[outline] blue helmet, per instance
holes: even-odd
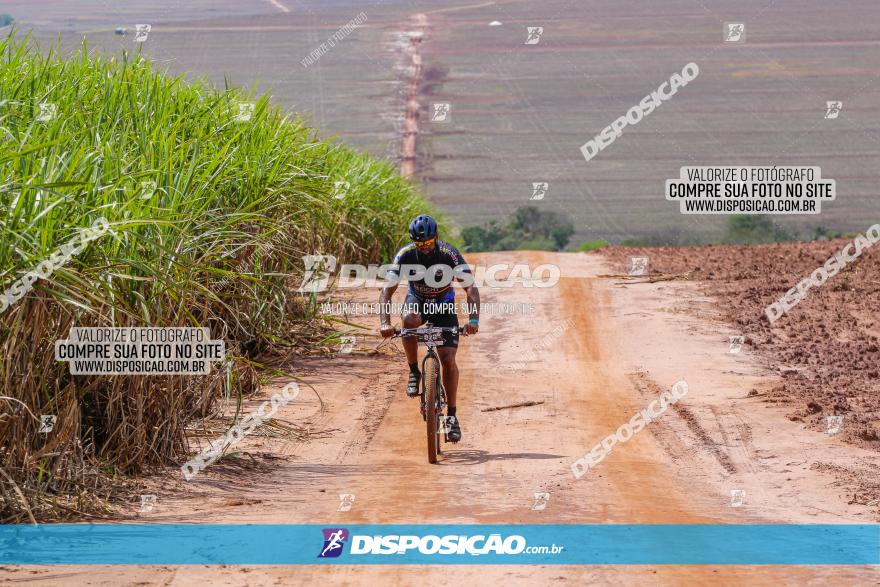
[[[438,227],[436,222],[431,216],[422,214],[416,217],[412,220],[409,226],[409,232],[410,236],[413,241],[424,241],[436,237],[438,232]]]

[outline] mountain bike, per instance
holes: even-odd
[[[421,399],[421,414],[426,423],[427,435],[428,461],[432,464],[436,464],[438,455],[442,453],[440,442],[440,436],[442,432],[444,442],[448,441],[447,436],[449,431],[447,418],[444,413],[447,406],[446,393],[441,381],[441,365],[434,348],[443,344],[443,331],[464,334],[464,330],[454,327],[436,327],[427,323],[417,328],[394,329],[395,336],[416,336],[419,346],[427,346],[427,352],[422,362]]]

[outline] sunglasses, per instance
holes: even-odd
[[[427,240],[421,241],[415,240],[417,241],[413,241],[416,246],[419,247],[430,246],[434,244],[436,240],[436,238],[432,238]]]

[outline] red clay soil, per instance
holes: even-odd
[[[620,274],[627,274],[633,256],[646,256],[650,258],[648,276],[689,274],[684,278],[702,282],[703,289],[718,300],[722,319],[728,321],[745,336],[745,343],[767,366],[780,374],[782,383],[768,392],[766,401],[791,404],[790,418],[816,429],[826,429],[825,416],[845,415],[839,436],[846,441],[880,451],[880,246],[868,249],[857,259],[820,287],[809,289],[806,298],[771,325],[764,312],[765,308],[849,243],[851,239],[824,241],[755,245],[715,245],[695,247],[664,247],[650,248],[612,247],[602,252]]]

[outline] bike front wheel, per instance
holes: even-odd
[[[426,357],[423,366],[423,376],[422,380],[423,392],[423,398],[425,402],[427,435],[428,461],[432,464],[436,464],[439,451],[439,443],[438,424],[440,415],[438,411],[440,387],[440,368],[438,359],[434,357]]]

